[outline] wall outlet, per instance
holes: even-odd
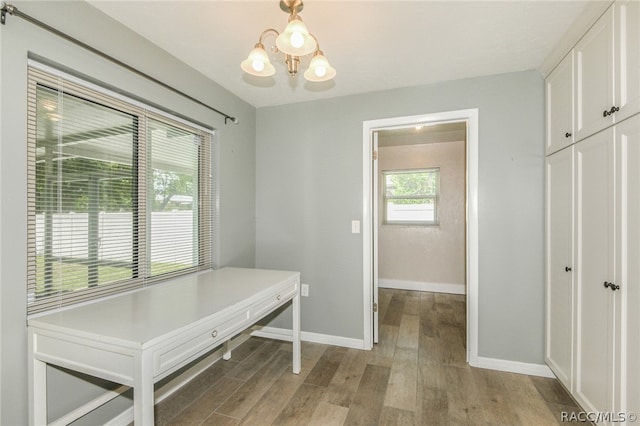
[[[306,297],[310,296],[309,295],[309,285],[307,284],[301,284],[301,296]]]

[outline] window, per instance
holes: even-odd
[[[58,76],[30,67],[28,101],[28,314],[34,313],[140,287],[157,280],[209,268],[212,264],[212,190],[211,133],[196,126],[78,81]]]
[[[383,171],[384,220],[385,224],[411,224],[434,225],[438,224],[439,169],[438,167],[418,170],[403,170]]]

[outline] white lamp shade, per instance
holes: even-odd
[[[271,76],[275,74],[275,67],[271,64],[268,56],[265,50],[261,47],[254,47],[249,54],[246,60],[241,63],[241,69],[247,73],[255,76],[266,77]]]
[[[312,59],[308,68],[305,72],[304,76],[308,81],[317,82],[327,81],[332,79],[336,75],[336,71],[329,63],[325,56],[319,51]]]
[[[316,49],[317,44],[313,37],[310,35],[306,26],[301,20],[297,18],[290,21],[285,29],[276,39],[276,45],[278,49],[286,54],[293,56],[303,56],[311,53]]]

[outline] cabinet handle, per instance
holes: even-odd
[[[566,134],[565,132],[565,137],[568,138],[572,136],[572,133],[567,132]]]
[[[277,298],[278,301],[282,300],[281,299],[281,295],[278,295]]]
[[[604,285],[604,287],[607,288],[607,287],[611,289],[613,291],[619,290],[620,288],[620,286],[613,283],[607,282],[605,280]]]
[[[607,117],[619,111],[619,107],[613,106],[612,106],[610,110],[607,110],[603,111],[603,117]]]
[[[569,272],[572,271],[572,268],[567,266],[565,268],[565,272]]]
[[[217,330],[213,330],[211,333],[211,336],[214,338],[216,338],[218,333]]]

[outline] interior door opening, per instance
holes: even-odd
[[[442,205],[442,194],[428,190],[416,193],[407,193],[407,188],[396,189],[404,182],[419,179],[427,188],[443,175],[433,164],[419,163],[418,151],[430,151],[426,145],[432,144],[431,153],[438,144],[443,158],[454,158],[457,150],[460,169],[458,179],[462,194],[458,194],[464,207],[460,213],[462,228],[457,243],[460,257],[442,268],[439,280],[405,279],[388,280],[383,283],[383,287],[461,294],[466,294],[467,324],[467,361],[474,366],[477,360],[477,145],[477,109],[371,121],[364,123],[364,174],[365,200],[363,222],[364,276],[365,310],[365,350],[378,341],[378,289],[380,285],[380,224],[385,223],[388,230],[393,230],[393,220],[417,227],[428,222],[430,226],[441,226],[443,217],[451,215]],[[404,145],[413,146],[410,153],[399,154],[407,158],[396,171],[399,176],[389,173],[384,177],[380,168],[381,151],[403,151],[395,148]],[[455,278],[446,273],[459,272]],[[445,169],[450,173],[451,163]],[[384,168],[389,169],[388,163]],[[403,227],[410,230],[410,226]]]

